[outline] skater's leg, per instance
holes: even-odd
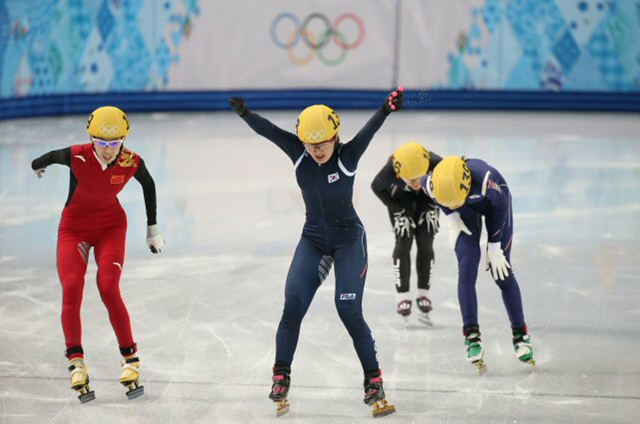
[[[283,314],[276,335],[276,365],[291,365],[298,341],[301,323],[321,282],[325,279],[332,265],[333,260],[306,238],[302,238],[298,245],[288,273],[285,289],[285,302]]]
[[[395,245],[392,256],[393,262],[394,279],[397,293],[404,293],[409,292],[410,288],[411,260],[410,254],[414,238],[412,237],[406,237],[396,236],[395,241]]]
[[[428,232],[426,225],[421,225],[416,228],[415,236],[417,246],[416,267],[418,282],[418,289],[429,291],[430,290],[431,282],[431,275],[432,269],[435,259],[435,255],[433,247],[434,235]]]
[[[120,288],[120,278],[124,264],[126,231],[126,225],[105,229],[96,243],[95,250],[95,258],[98,265],[97,284],[101,298],[108,311],[110,321],[121,349],[133,349],[132,355],[136,351],[132,334],[129,314],[121,295]]]
[[[362,301],[368,265],[366,238],[363,227],[361,228],[355,241],[345,243],[334,252],[336,281],[335,302],[340,318],[351,336],[358,356],[365,372],[371,372],[379,370],[375,342],[372,333],[364,319],[362,309]]]
[[[60,231],[58,235],[57,252],[57,269],[62,288],[62,310],[61,319],[67,352],[68,359],[80,358],[84,356],[82,349],[82,331],[80,311],[83,295],[88,256],[90,247],[89,242],[82,236]]]
[[[416,268],[418,279],[418,288],[416,298],[416,303],[419,310],[419,317],[420,321],[428,325],[432,325],[430,313],[433,309],[429,291],[431,284],[431,273],[435,257],[433,247],[434,235],[429,232],[425,223],[423,223],[416,228],[415,234],[417,247]]]
[[[393,252],[393,271],[397,296],[397,312],[407,320],[411,312],[412,303],[410,289],[411,260],[410,253],[413,242],[413,237],[404,237],[396,236],[395,241],[395,246]]]
[[[481,253],[480,250],[480,243],[481,229],[479,216],[473,212],[460,215],[472,234],[461,233],[458,238],[456,243],[455,250],[458,262],[458,297],[462,315],[464,326],[478,324],[476,285],[477,276]]]
[[[509,218],[503,229],[503,236],[501,242],[501,247],[507,260],[511,266],[508,272],[506,279],[502,280],[495,280],[501,291],[502,297],[511,325],[512,329],[521,329],[526,326],[523,309],[522,298],[519,286],[515,276],[513,266],[511,263],[511,255],[513,243],[513,215],[510,208]]]
[[[513,270],[513,265],[512,265],[505,280],[495,280],[501,291],[503,300],[511,325],[513,336],[512,342],[518,359],[533,366],[536,363],[533,357],[534,353],[524,316],[522,297],[519,286]],[[511,264],[511,255],[513,244],[513,214],[510,208],[509,217],[503,231],[503,237],[501,241],[501,247],[509,264]]]

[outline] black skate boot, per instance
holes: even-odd
[[[273,383],[269,397],[272,400],[277,403],[277,418],[289,412],[290,405],[288,404],[287,400],[290,384],[290,378],[291,368],[287,365],[276,364],[273,368]]]
[[[381,375],[381,370],[377,370],[372,372],[366,372],[364,382],[364,403],[373,407],[373,411],[372,411],[374,418],[380,417],[392,414],[396,412],[395,406],[387,404],[383,387],[383,381]]]

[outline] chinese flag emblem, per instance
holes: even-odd
[[[112,175],[111,178],[111,184],[120,184],[124,183],[124,175]]]

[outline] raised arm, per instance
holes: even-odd
[[[235,113],[239,116],[258,134],[266,138],[275,144],[288,155],[294,164],[304,152],[304,147],[296,135],[280,128],[256,113],[248,110],[243,99],[236,97],[232,97],[227,100]]]
[[[403,94],[403,88],[399,87],[398,89],[390,93],[387,96],[380,107],[373,116],[350,142],[345,144],[342,150],[342,156],[346,161],[345,165],[355,168],[360,158],[368,146],[375,133],[379,130],[388,115],[393,112],[400,110],[402,106]]]

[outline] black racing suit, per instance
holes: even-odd
[[[411,261],[410,252],[415,238],[417,246],[416,267],[418,279],[418,288],[429,290],[431,270],[435,257],[433,247],[433,242],[438,226],[428,225],[428,219],[431,218],[432,224],[438,220],[438,208],[435,202],[421,189],[416,191],[411,189],[402,179],[397,177],[393,168],[393,161],[391,157],[376,176],[372,183],[372,190],[388,208],[391,224],[395,228],[397,216],[406,215],[415,223],[415,228],[410,228],[409,234],[396,234],[395,247],[393,251],[393,260],[395,284],[398,293],[407,293],[410,289]],[[430,151],[429,173],[443,159],[439,156]]]

